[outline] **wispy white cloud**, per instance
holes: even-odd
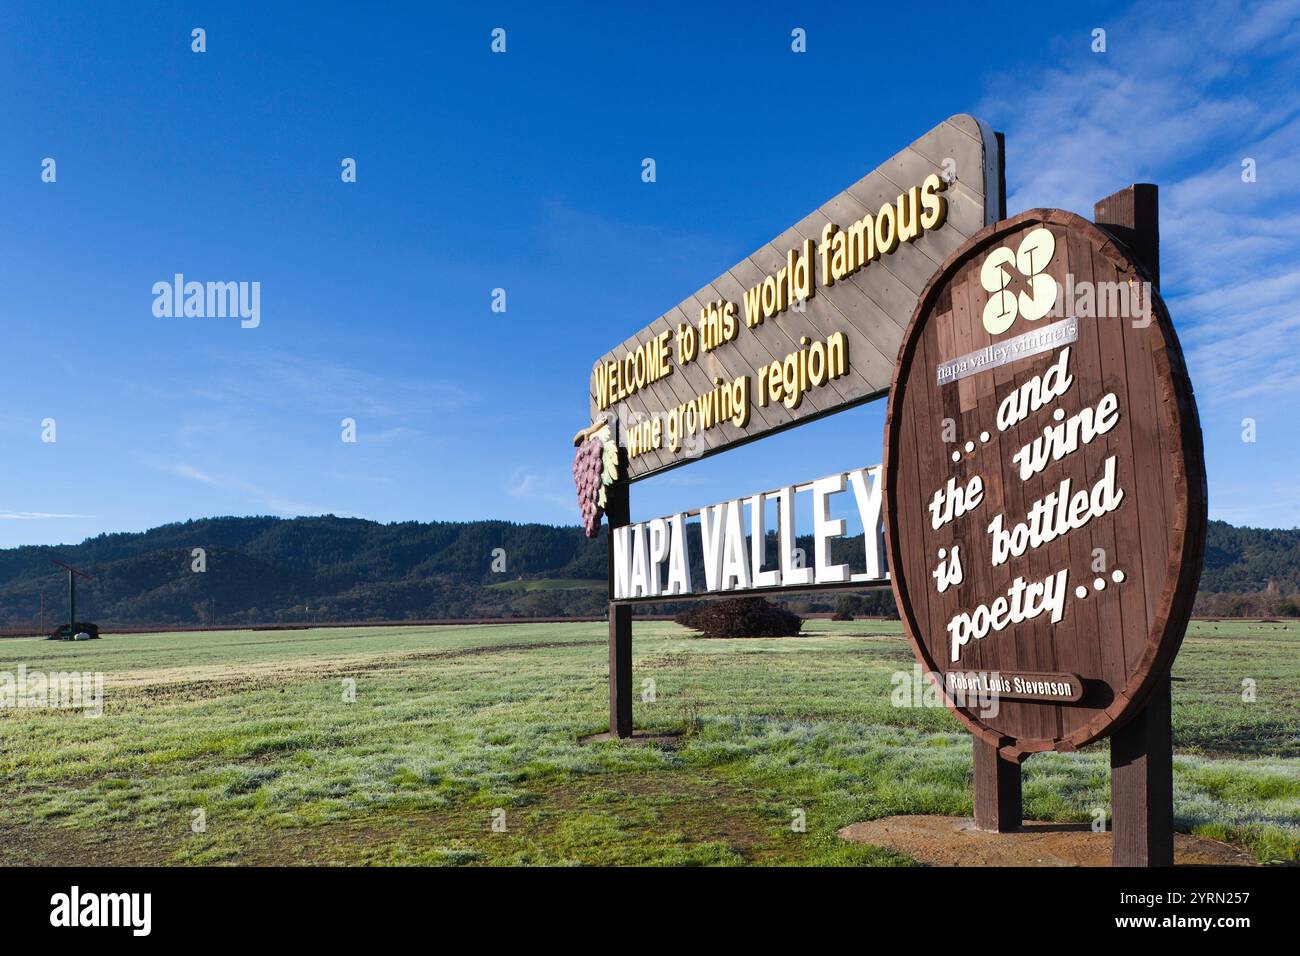
[[[0,511],[0,520],[40,520],[93,518],[97,516],[91,515],[20,511]]]
[[[181,393],[222,417],[218,422],[200,418],[182,425],[181,437],[201,441],[221,431],[232,415],[245,415],[264,421],[269,412],[346,415],[362,419],[406,422],[423,420],[431,414],[463,409],[474,400],[470,389],[451,379],[435,375],[415,377],[373,372],[348,364],[313,356],[267,351],[211,351],[197,370],[187,368],[182,376],[164,381],[129,383],[128,388],[148,396],[173,400]]]
[[[1295,95],[1300,68],[1300,0],[1276,0],[1256,5],[1222,0],[1205,3],[1138,3],[1125,14],[1098,22],[1107,30],[1107,53],[1091,54],[1089,32],[1059,39],[1060,68],[1030,77],[1014,69],[994,81],[979,111],[1007,133],[1008,210],[1012,213],[1037,206],[1067,207],[1090,218],[1094,201],[1130,183],[1144,180],[1160,184],[1162,292],[1180,335],[1204,419],[1233,425],[1242,417],[1272,418],[1272,432],[1300,414],[1300,377],[1293,368],[1300,328],[1300,199],[1292,171],[1300,166],[1300,99]],[[1291,527],[1296,521],[1296,505],[1276,495],[1271,476],[1293,456],[1281,446],[1252,446],[1252,457],[1234,455],[1232,439],[1210,461],[1212,514],[1238,522]],[[1243,181],[1243,160],[1254,160],[1255,182]],[[1246,488],[1232,493],[1224,478],[1239,474]]]
[[[1009,211],[1043,205],[1070,208],[1088,215],[1095,200],[1135,180],[1161,184],[1162,291],[1179,327],[1200,401],[1213,405],[1260,395],[1300,399],[1300,377],[1276,361],[1299,330],[1300,195],[1291,173],[1300,163],[1300,104],[1294,92],[1300,65],[1300,1],[1276,0],[1272,3],[1140,4],[1128,14],[1106,24],[1108,53],[1091,54],[1084,36],[1061,68],[1029,81],[1017,74],[998,79],[982,108],[1008,135]],[[1255,160],[1256,182],[1242,181],[1242,160]]]
[[[211,487],[227,487],[222,481],[186,463],[176,463],[168,467],[171,471],[178,475],[207,485]]]
[[[324,359],[297,355],[242,353],[238,360],[227,363],[213,379],[225,394],[246,395],[260,403],[306,409],[341,408],[359,415],[389,418],[462,408],[472,397],[468,390],[456,383],[439,377],[411,378],[393,374],[380,374]]]
[[[555,509],[558,514],[565,515],[569,520],[576,521],[578,509],[575,495],[561,477],[548,473],[515,472],[505,490],[508,496],[518,501],[539,503],[548,505]]]
[[[274,514],[290,517],[305,515],[333,514],[344,515],[341,510],[305,503],[238,476],[215,474],[198,468],[186,462],[157,463],[151,462],[154,466],[178,476],[231,495],[249,504]]]

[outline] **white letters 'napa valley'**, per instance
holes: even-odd
[[[705,506],[698,511],[704,584],[701,594],[773,588],[794,588],[813,584],[888,581],[883,534],[884,468],[878,465],[829,476],[810,483]],[[697,593],[691,571],[691,557],[686,530],[687,512],[615,528],[612,533],[615,600],[677,596]],[[848,564],[831,564],[832,541],[845,534],[845,520],[831,517],[831,500],[849,490],[864,530],[865,571],[851,574]],[[814,563],[808,567],[799,556],[794,503],[796,491],[812,492]],[[777,556],[768,567],[767,546],[770,505],[775,505]]]

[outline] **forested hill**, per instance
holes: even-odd
[[[1201,614],[1244,616],[1278,615],[1300,616],[1300,529],[1261,529],[1237,527],[1218,521],[1210,521],[1205,560],[1196,610]]]
[[[323,516],[289,519],[267,517],[202,519],[163,526],[141,533],[102,535],[72,546],[31,546],[0,550],[0,626],[29,627],[39,620],[43,592],[48,630],[66,615],[66,574],[50,562],[56,558],[88,571],[93,580],[78,582],[79,618],[107,624],[236,624],[315,621],[587,615],[604,610],[605,536],[588,541],[578,528],[494,521],[381,524],[364,520]],[[1259,530],[1211,522],[1198,614],[1295,615],[1300,609],[1300,530]],[[857,537],[837,542],[834,559],[856,564],[863,550]],[[806,599],[804,610],[830,608],[836,598],[824,595]],[[879,594],[867,609],[889,611],[891,603]],[[691,549],[700,574],[697,536]],[[811,540],[801,538],[800,545],[811,552]]]
[[[323,516],[288,519],[265,517],[201,519],[162,526],[145,532],[101,535],[74,546],[32,546],[0,550],[0,622],[7,626],[28,625],[38,616],[43,589],[47,621],[58,622],[66,612],[66,574],[50,562],[55,558],[90,572],[92,580],[78,582],[78,617],[103,623],[174,624],[237,623],[535,615],[594,613],[603,606],[591,582],[606,578],[605,539],[587,540],[578,528],[490,521],[381,524],[364,520]]]

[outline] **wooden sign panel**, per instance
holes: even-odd
[[[887,548],[899,611],[921,667],[938,681],[949,706],[970,730],[1011,760],[1041,750],[1071,751],[1105,735],[1137,713],[1155,682],[1168,672],[1185,630],[1201,567],[1206,521],[1206,490],[1200,428],[1181,350],[1163,303],[1128,251],[1099,227],[1069,212],[1038,209],[984,229],[946,261],[921,296],[900,351],[887,414],[885,462]]]
[[[945,121],[601,358],[591,369],[591,420],[617,414],[619,442],[627,450],[627,477],[632,481],[887,393],[903,333],[921,291],[937,267],[968,238],[1001,216],[1004,203],[999,142],[986,125],[964,114]]]

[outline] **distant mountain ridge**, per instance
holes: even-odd
[[[578,528],[498,521],[381,523],[329,515],[289,519],[266,517],[197,519],[140,532],[99,535],[74,546],[29,546],[0,550],[0,621],[9,626],[30,624],[39,614],[43,589],[47,622],[66,612],[66,577],[51,561],[54,557],[89,571],[94,579],[78,584],[79,615],[105,622],[149,624],[200,624],[213,615],[218,623],[542,615],[596,612],[604,600],[577,602],[561,588],[551,592],[511,591],[492,586],[520,578],[549,577],[588,583],[605,577],[604,537],[589,541]],[[202,549],[206,571],[193,571],[196,547]]]
[[[0,626],[29,627],[38,621],[44,591],[47,631],[66,615],[66,576],[50,560],[57,557],[94,575],[78,587],[79,617],[106,623],[153,625],[239,624],[316,621],[590,615],[604,611],[605,534],[588,541],[578,527],[493,521],[380,523],[328,515],[288,519],[272,517],[219,517],[169,524],[139,533],[103,534],[73,546],[28,546],[0,550]],[[1241,528],[1211,521],[1198,614],[1300,614],[1300,531]],[[861,536],[835,541],[833,559],[855,565],[862,553]],[[805,600],[805,609],[817,609],[835,604],[834,596]],[[893,603],[882,593],[871,604],[872,610],[891,611]],[[203,549],[206,571],[193,571],[196,547]],[[698,538],[691,549],[700,574]],[[810,553],[811,539],[800,539]]]

